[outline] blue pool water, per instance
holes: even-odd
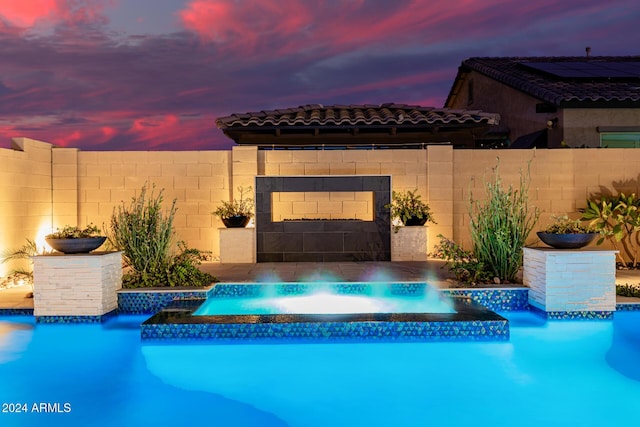
[[[465,426],[472,425],[513,426],[620,426],[637,424],[640,383],[640,312],[617,312],[613,321],[545,321],[530,312],[505,312],[511,323],[510,342],[299,344],[224,345],[141,342],[139,326],[146,316],[117,316],[100,325],[35,325],[32,316],[0,317],[0,401],[7,410],[9,404],[28,404],[27,413],[0,412],[0,426],[138,426],[142,425],[281,426]],[[61,409],[70,408],[70,413],[33,413],[33,403]]]
[[[374,283],[352,283],[347,285],[334,283],[294,284],[269,284],[251,285],[257,290],[246,295],[228,295],[223,289],[234,285],[217,285],[205,303],[196,310],[194,315],[308,314],[380,313],[455,313],[451,300],[442,296],[439,290],[424,283],[402,284]],[[247,285],[241,287],[246,290]]]

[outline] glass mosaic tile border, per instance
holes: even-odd
[[[528,288],[489,288],[471,289],[467,288],[463,289],[442,289],[441,293],[452,296],[467,297],[475,302],[493,311],[524,311],[529,310],[528,295]]]
[[[118,309],[120,314],[154,314],[170,304],[176,299],[195,298],[205,298],[210,288],[204,288],[196,290],[191,289],[187,290],[173,290],[169,291],[163,290],[119,291],[117,295],[118,301]]]
[[[4,308],[0,309],[0,316],[26,315],[33,315],[34,310],[32,309],[34,308]]]
[[[619,303],[617,304],[616,305],[616,311],[640,311],[640,303]]]
[[[615,311],[574,311],[570,312],[562,311],[552,311],[548,312],[532,305],[531,305],[529,310],[549,320],[613,320]]]
[[[509,340],[509,323],[505,318],[465,298],[453,298],[456,313],[415,313],[323,314],[234,315],[194,316],[193,313],[202,302],[197,300],[179,301],[148,319],[141,326],[141,339],[146,340],[209,340],[222,343],[229,342],[237,343],[263,341],[271,342],[296,341],[330,342],[391,341],[504,341]]]
[[[36,316],[36,323],[45,324],[88,324],[101,323],[105,321],[109,318],[117,315],[117,309],[102,315],[70,315]]]

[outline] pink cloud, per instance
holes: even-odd
[[[31,0],[27,1],[7,0],[0,0],[0,17],[4,19],[14,26],[24,28],[33,26],[39,20],[50,17],[58,13],[59,9],[57,0]]]
[[[432,1],[386,2],[383,7],[375,3],[353,0],[334,0],[329,6],[322,2],[287,0],[255,0],[248,2],[229,0],[192,0],[179,14],[184,27],[198,34],[203,40],[214,43],[225,52],[239,55],[256,55],[261,56],[291,54],[304,54],[315,52],[320,54],[344,52],[360,47],[397,45],[403,43],[422,45],[444,40],[452,36],[459,36],[462,27],[466,35],[489,31],[474,24],[495,15],[496,4],[505,7],[502,1],[474,2]],[[492,30],[500,32],[500,25]]]
[[[269,0],[256,0],[249,2],[238,2],[226,0],[195,0],[188,4],[186,9],[180,11],[179,15],[185,27],[195,32],[205,39],[224,45],[231,49],[239,48],[255,50],[258,46],[262,37],[272,35],[281,36],[292,36],[306,26],[312,24],[312,17],[305,3],[294,0],[283,0],[276,2]]]
[[[31,28],[44,21],[54,24],[58,24],[62,22],[66,25],[75,25],[92,22],[105,22],[103,12],[106,8],[114,5],[113,0],[84,0],[81,2],[74,0],[0,0],[0,20],[6,20],[10,25],[21,28]]]

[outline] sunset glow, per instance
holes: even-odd
[[[419,0],[411,1],[334,0],[327,2],[296,0],[137,0],[133,2],[118,0],[0,0],[0,147],[9,147],[11,137],[29,137],[61,145],[93,150],[200,149],[228,148],[233,144],[215,126],[215,118],[229,114],[318,103],[323,105],[396,102],[442,107],[462,60],[475,56],[582,56],[589,45],[593,55],[636,55],[634,40],[640,39],[640,5],[634,0],[517,2],[501,0],[452,2]]]

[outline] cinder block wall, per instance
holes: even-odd
[[[0,149],[0,254],[12,251],[24,245],[27,237],[34,240],[41,248],[44,244],[44,235],[48,234],[52,226],[52,146],[47,143],[26,138],[13,138],[10,149]],[[0,277],[7,275],[13,268],[28,268],[30,262],[26,260],[22,262],[6,263],[0,264]]]
[[[139,152],[82,152],[78,152],[78,211],[79,223],[83,225],[92,222],[97,225],[108,229],[111,216],[115,207],[125,204],[129,205],[133,197],[138,195],[143,185],[156,186],[156,195],[159,190],[164,189],[163,195],[166,208],[175,198],[177,209],[174,225],[178,239],[186,241],[188,246],[219,253],[217,228],[222,227],[222,222],[211,214],[221,200],[228,200],[230,193],[229,165],[231,156],[229,151]]]
[[[539,223],[533,231],[552,222],[551,216],[567,214],[575,219],[580,216],[579,210],[586,207],[586,200],[600,194],[634,193],[640,194],[639,173],[640,149],[564,149],[542,150],[505,150],[454,150],[453,185],[454,196],[453,217],[453,237],[469,249],[471,243],[469,229],[468,201],[472,192],[475,199],[485,200],[484,179],[492,177],[492,169],[499,163],[500,176],[505,186],[511,185],[519,189],[520,171],[526,171],[530,161],[531,179],[529,191],[529,205],[538,207],[541,212]],[[530,243],[535,242],[537,238],[533,233],[529,238]],[[609,245],[605,244],[601,248],[608,249]]]
[[[43,236],[51,230],[67,224],[84,226],[90,222],[108,228],[113,208],[130,201],[147,181],[162,190],[167,204],[175,197],[178,209],[175,225],[178,238],[186,241],[189,246],[219,254],[219,229],[223,224],[211,214],[221,200],[229,200],[232,194],[237,197],[237,186],[255,186],[255,176],[392,174],[392,188],[397,191],[417,189],[422,198],[430,204],[437,223],[429,226],[429,252],[438,241],[437,235],[442,234],[470,248],[468,203],[470,195],[479,200],[485,200],[484,179],[491,179],[492,170],[498,163],[503,184],[518,187],[521,171],[531,167],[530,205],[541,208],[540,226],[550,223],[552,214],[569,214],[576,217],[589,196],[604,192],[640,193],[640,173],[636,167],[640,162],[640,149],[471,150],[454,150],[448,146],[430,146],[425,150],[259,151],[254,147],[236,147],[227,151],[144,152],[136,151],[93,152],[53,147],[49,143],[16,137],[12,149],[0,149],[0,251],[20,247],[28,237],[43,242]],[[4,275],[14,265],[0,264],[0,275]]]

